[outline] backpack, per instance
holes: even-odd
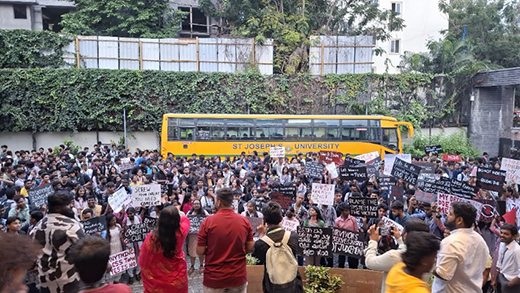
[[[271,283],[277,285],[281,285],[293,282],[297,278],[298,265],[295,257],[291,249],[288,244],[291,234],[292,233],[286,230],[281,242],[275,242],[266,235],[260,239],[270,246],[266,254],[266,269]]]

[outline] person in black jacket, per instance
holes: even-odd
[[[276,285],[271,283],[269,276],[265,267],[267,250],[271,247],[261,239],[265,234],[276,243],[281,241],[285,234],[285,230],[281,228],[280,224],[283,218],[281,206],[275,202],[270,202],[263,207],[262,211],[266,225],[258,230],[260,234],[260,239],[255,242],[254,249],[252,255],[258,259],[260,264],[264,264],[263,293],[299,293],[303,292],[303,285],[301,276],[298,271],[296,278],[291,283],[282,285]],[[296,232],[291,232],[291,236],[288,243],[296,259],[296,255],[298,246],[298,236]]]

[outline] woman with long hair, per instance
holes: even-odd
[[[190,262],[191,266],[188,272],[190,276],[194,271],[195,262],[197,257],[199,258],[199,272],[204,272],[204,255],[198,255],[196,251],[197,243],[197,231],[193,233],[189,233],[188,238],[188,253],[190,257]],[[193,206],[191,210],[186,214],[189,217],[198,217],[202,223],[202,219],[199,218],[209,216],[209,213],[201,206],[201,202],[198,198],[193,201]]]
[[[107,227],[107,239],[110,244],[110,255],[115,254],[123,251],[123,230],[121,226],[117,222],[117,218],[113,213],[109,213],[106,217]],[[119,282],[120,281],[122,273],[108,277],[107,273],[107,277],[109,281]]]
[[[86,197],[87,196],[85,187],[79,186],[76,189],[75,193],[74,206],[78,211],[78,212],[80,215],[83,210],[83,209],[88,208],[88,205]]]
[[[188,218],[184,216],[180,216],[178,209],[173,206],[168,206],[161,211],[156,229],[148,234],[141,248],[140,257],[138,261],[141,268],[141,274],[143,283],[144,291],[149,292],[188,293],[187,264],[183,250],[183,245],[190,228],[190,222]]]
[[[325,223],[322,216],[320,210],[316,207],[311,205],[308,211],[309,213],[309,219],[303,221],[303,226],[306,227],[325,227]],[[305,262],[305,266],[310,265],[319,266],[321,261],[321,257],[319,256],[307,256],[304,258]]]

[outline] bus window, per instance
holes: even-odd
[[[327,119],[322,119],[320,120],[314,120],[314,136],[315,140],[321,141],[326,140],[340,140],[339,129],[340,129],[339,124],[339,120]]]
[[[283,140],[284,134],[284,130],[282,126],[282,121],[275,119],[257,119],[256,138],[258,140]]]
[[[310,140],[312,136],[311,120],[297,119],[289,119],[285,121],[285,139],[289,141],[297,141],[302,139],[306,140]]]
[[[227,125],[226,140],[254,140],[254,119],[227,119]]]
[[[181,140],[185,140],[192,141],[193,139],[193,128],[182,128],[181,126],[180,131],[180,138]]]
[[[174,141],[179,139],[178,136],[178,120],[179,119],[170,117],[168,118],[167,135],[167,141]]]
[[[398,139],[397,128],[383,128],[383,140],[382,144],[387,147],[393,150],[398,150]]]

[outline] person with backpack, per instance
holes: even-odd
[[[262,237],[255,243],[252,255],[258,259],[260,264],[264,264],[263,293],[298,293],[303,292],[303,286],[302,279],[298,271],[298,264],[296,259],[296,255],[298,246],[298,237],[297,233],[283,230],[280,224],[283,218],[281,205],[275,202],[271,202],[263,207],[264,220],[267,226],[259,229]]]

